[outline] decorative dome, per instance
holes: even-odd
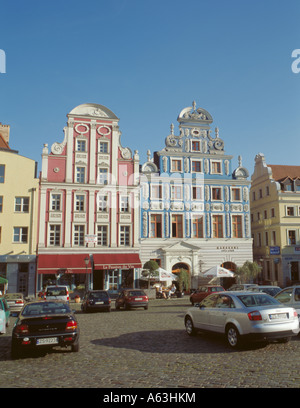
[[[89,104],[82,104],[78,106],[71,110],[68,116],[87,116],[99,118],[111,119],[115,120],[119,120],[119,118],[110,110],[106,107],[102,105],[97,104],[93,104],[87,103]]]
[[[209,112],[208,113],[205,109],[201,108],[196,109],[196,102],[194,101],[192,107],[188,107],[183,109],[180,113],[177,119],[179,123],[186,122],[196,122],[200,124],[205,124],[207,125],[213,122],[213,119]]]

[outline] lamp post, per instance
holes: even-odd
[[[85,284],[85,289],[87,292],[87,278],[88,274],[87,276],[87,270],[90,259],[89,261],[89,257],[85,257],[84,260],[86,268]]]

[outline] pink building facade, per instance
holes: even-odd
[[[116,291],[122,286],[134,286],[141,266],[139,255],[139,191],[138,187],[139,167],[139,157],[137,152],[132,153],[130,149],[122,147],[120,139],[119,118],[105,106],[94,104],[84,104],[76,107],[67,115],[68,121],[64,131],[64,140],[60,143],[54,143],[50,150],[45,143],[43,150],[40,189],[38,247],[38,290],[50,281],[75,285],[84,284],[86,288]]]

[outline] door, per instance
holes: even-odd
[[[104,270],[94,270],[93,279],[93,289],[96,290],[104,290]]]
[[[211,328],[212,332],[213,331],[224,333],[224,329],[226,321],[227,318],[229,313],[233,310],[234,306],[234,304],[230,296],[226,295],[218,295],[217,302],[216,300],[215,307],[211,310],[210,315],[210,319],[209,324]]]
[[[194,323],[197,328],[205,330],[210,330],[210,314],[214,308],[214,305],[217,299],[217,295],[210,295],[203,299],[195,314],[194,315]]]

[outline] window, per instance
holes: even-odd
[[[28,241],[28,227],[14,227],[13,240],[14,243],[27,243]]]
[[[259,198],[262,198],[263,196],[262,189],[259,189]]]
[[[173,159],[172,161],[171,159],[171,171],[174,172],[180,172],[182,169],[182,164],[181,160],[177,160]]]
[[[264,210],[264,219],[265,219],[269,218],[267,216],[267,210]]]
[[[212,217],[213,237],[214,238],[223,238],[223,217],[220,215],[215,215]]]
[[[59,225],[50,225],[49,234],[49,245],[52,246],[60,246],[61,230],[61,226]]]
[[[74,241],[73,239],[74,246],[84,246],[84,240],[85,230],[85,226],[83,225],[74,225]]]
[[[293,216],[295,215],[294,211],[294,207],[287,207],[286,210],[286,215],[289,216]]]
[[[129,211],[129,197],[125,196],[122,196],[120,199],[120,211],[124,213],[124,212],[128,213]]]
[[[198,151],[199,153],[200,149],[200,141],[192,141],[192,151]]]
[[[193,233],[193,237],[198,238],[203,238],[203,217],[201,216],[198,217],[193,219],[192,229]]]
[[[268,246],[269,244],[268,232],[265,232],[265,245]]]
[[[233,215],[232,218],[232,228],[233,238],[241,238],[243,237],[242,230],[242,216],[240,215]]]
[[[192,171],[195,172],[201,172],[201,162],[199,161],[194,161],[193,159],[192,164]]]
[[[202,200],[202,187],[194,187],[192,188],[193,200]]]
[[[0,213],[4,212],[3,211],[3,196],[0,196]]]
[[[128,226],[120,226],[120,245],[123,246],[129,246],[130,244],[130,227]]]
[[[102,153],[108,153],[108,142],[100,142],[99,147],[99,152]]]
[[[0,183],[4,183],[5,179],[5,165],[0,165]]]
[[[85,195],[80,195],[76,194],[75,199],[75,211],[82,212],[85,210]]]
[[[29,212],[29,198],[27,197],[16,197],[15,200],[15,212]]]
[[[151,188],[151,198],[154,199],[161,199],[162,197],[162,186],[157,184],[158,185],[152,185]]]
[[[211,173],[214,174],[221,174],[221,162],[217,161],[212,161],[211,166]]]
[[[86,152],[86,141],[84,140],[77,140],[77,151],[80,152]]]
[[[76,167],[76,182],[79,183],[84,183],[85,181],[85,168],[83,167]]]
[[[108,202],[108,197],[103,195],[99,195],[101,196],[98,196],[98,211],[102,212],[106,212],[108,208],[107,206]]]
[[[221,200],[222,198],[222,191],[220,187],[216,187],[212,188],[212,199],[215,200]]]
[[[240,188],[232,188],[232,201],[240,201],[241,199],[241,193]]]
[[[178,200],[182,199],[182,186],[180,186],[172,185],[171,188],[171,199],[174,200]]]
[[[261,247],[262,246],[261,233],[258,233],[258,247]]]
[[[150,224],[150,231],[151,237],[157,238],[161,238],[162,236],[162,215],[158,214],[153,214],[151,215]]]
[[[253,192],[252,193],[252,198],[254,202],[256,199],[255,191]]]
[[[266,186],[266,195],[269,196],[270,194],[269,190],[269,186]]]
[[[271,245],[276,245],[276,231],[272,231],[271,238]]]
[[[107,246],[107,235],[108,227],[105,225],[98,225],[97,228],[97,244],[103,246]]]
[[[52,194],[51,199],[51,210],[56,211],[60,211],[61,209],[61,195],[59,194]]]
[[[296,243],[296,231],[294,230],[289,230],[288,233],[288,245],[295,245]]]
[[[105,186],[108,182],[108,169],[106,168],[100,168],[99,171],[99,184],[104,184]]]
[[[183,224],[182,215],[172,215],[172,237],[177,238],[182,238],[183,236]]]
[[[274,218],[275,216],[275,210],[273,207],[271,210],[271,217]]]

